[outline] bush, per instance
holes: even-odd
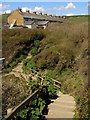
[[[14,62],[10,63],[10,67],[13,69],[17,64],[17,61],[12,61]]]
[[[7,68],[6,70],[5,68],[3,72],[8,73],[12,71],[12,68]]]
[[[23,71],[25,72],[26,71],[30,71],[29,68],[36,70],[37,69],[36,60],[36,59],[32,57],[32,58],[24,60],[23,61]]]
[[[35,46],[30,52],[31,55],[36,55],[38,52],[38,50]]]
[[[47,77],[46,77],[44,81],[46,82],[44,83],[48,85],[48,93],[50,97],[54,97],[56,94],[58,89],[57,88],[51,78]]]
[[[41,41],[37,40],[35,41],[34,42],[34,46],[38,48],[40,46],[40,42]]]

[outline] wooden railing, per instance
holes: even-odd
[[[29,68],[30,71],[33,71],[31,73],[28,74],[23,72],[18,72],[18,73],[22,74],[22,73],[25,74],[27,76],[33,75],[34,76],[37,75],[37,77],[41,78],[42,81],[41,82],[41,86],[43,83],[42,82],[44,78],[46,77],[46,75],[44,75],[40,73],[41,74],[41,76],[38,76],[39,72],[37,72],[36,70],[33,70],[33,69]],[[58,88],[61,88],[61,82],[60,82],[50,77],[55,84],[55,86],[57,86]],[[13,72],[17,72],[17,71],[13,70]],[[48,76],[47,76],[48,77]]]
[[[11,113],[6,116],[3,120],[10,120],[16,115],[17,115],[18,112],[22,109],[28,104],[31,103],[29,102],[36,98],[37,95],[39,91],[39,90],[38,88],[35,92],[28,97],[22,102],[14,109],[11,111]]]
[[[39,91],[39,90],[38,88],[35,92],[28,97],[16,107],[16,108],[11,111],[11,113],[6,116],[3,120],[10,120],[16,115],[17,115],[18,112],[23,109],[26,105],[30,103],[30,101],[31,101],[36,98]],[[54,82],[56,87],[57,86],[59,89],[61,86],[61,82],[58,81],[52,78],[51,78]],[[37,77],[41,78],[41,86],[44,87],[45,85],[44,86],[43,81],[46,76],[44,75],[42,75]],[[30,70],[36,73],[30,73],[33,75],[37,74],[38,76],[38,72],[32,69],[30,69]],[[14,70],[13,72],[15,72]],[[21,73],[20,71],[19,73]]]
[[[61,82],[58,81],[50,77],[57,87],[61,88]],[[28,69],[32,71],[35,73],[31,73],[34,75],[36,74],[33,74],[36,73],[38,75],[40,73],[30,68]],[[41,78],[40,76],[38,76],[42,79],[46,77],[46,75],[41,74]],[[47,76],[47,77],[48,77],[49,76]]]

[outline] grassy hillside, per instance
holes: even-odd
[[[29,96],[30,92],[27,85],[26,86],[26,81],[22,78],[15,77],[15,75],[10,75],[3,77],[2,87],[3,85],[2,92],[3,90],[2,95],[2,110],[3,114],[7,114],[7,109],[13,107],[13,108],[18,105],[28,96]],[[10,97],[11,96],[13,97]]]
[[[10,14],[3,14],[2,17],[2,24],[3,24],[7,23],[7,19]]]
[[[43,35],[42,30],[39,30],[39,31],[36,29],[31,30],[27,29],[13,29],[11,30],[7,28],[3,28],[2,32],[2,36],[3,52],[3,57],[7,58],[6,59],[6,63],[7,65],[15,59],[20,57],[20,55],[27,55],[28,50],[30,50],[32,45],[31,43],[35,42],[34,41],[39,39],[40,40],[44,37],[44,33]],[[27,51],[25,54],[26,49]]]
[[[79,23],[84,22],[88,22],[88,15],[84,15],[80,16],[70,16],[66,18],[70,21],[68,22],[76,23],[81,22]]]
[[[33,30],[26,29],[14,30],[16,29],[11,30],[4,28],[3,31],[3,57],[5,57],[8,65],[14,61],[15,61],[20,57],[23,55],[27,55],[30,50],[33,49],[34,44],[33,46],[34,41],[39,40],[40,40],[40,45],[38,49],[38,52],[36,52],[35,47],[32,53],[35,53],[34,58],[36,58],[36,63],[38,68],[43,72],[49,76],[54,78],[62,82],[62,86],[61,90],[66,93],[68,93],[74,96],[76,101],[77,107],[75,111],[75,118],[87,118],[88,116],[88,65],[87,67],[88,59],[88,22],[82,18],[79,20],[72,18],[76,22],[70,22],[62,24],[57,23],[49,25],[49,27],[44,30],[38,29],[31,29]],[[78,21],[83,21],[81,22]]]

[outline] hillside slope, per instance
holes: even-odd
[[[15,66],[15,62],[20,61],[17,59],[23,56],[21,55],[27,55],[34,46],[34,44],[33,44],[35,40],[40,40],[40,45],[38,49],[38,53],[37,51],[35,56],[34,54],[34,58],[36,58],[36,64],[37,68],[45,74],[58,80],[62,82],[62,89],[61,89],[64,93],[68,93],[73,95],[75,97],[77,105],[77,108],[75,112],[75,117],[78,118],[87,118],[88,116],[88,25],[87,21],[83,22],[79,22],[75,23],[71,22],[60,24],[57,23],[49,25],[49,27],[44,30],[38,29],[28,30],[30,29],[19,29],[21,30],[15,29],[11,30],[4,28],[3,31],[3,55],[6,59],[6,63],[7,67],[11,67],[13,65],[9,65],[13,63]]]

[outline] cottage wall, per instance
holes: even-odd
[[[18,11],[14,11],[8,18],[8,23],[11,25],[12,24],[14,19],[16,19],[16,25],[19,26],[23,25],[24,23],[24,21],[22,15],[20,15]]]

